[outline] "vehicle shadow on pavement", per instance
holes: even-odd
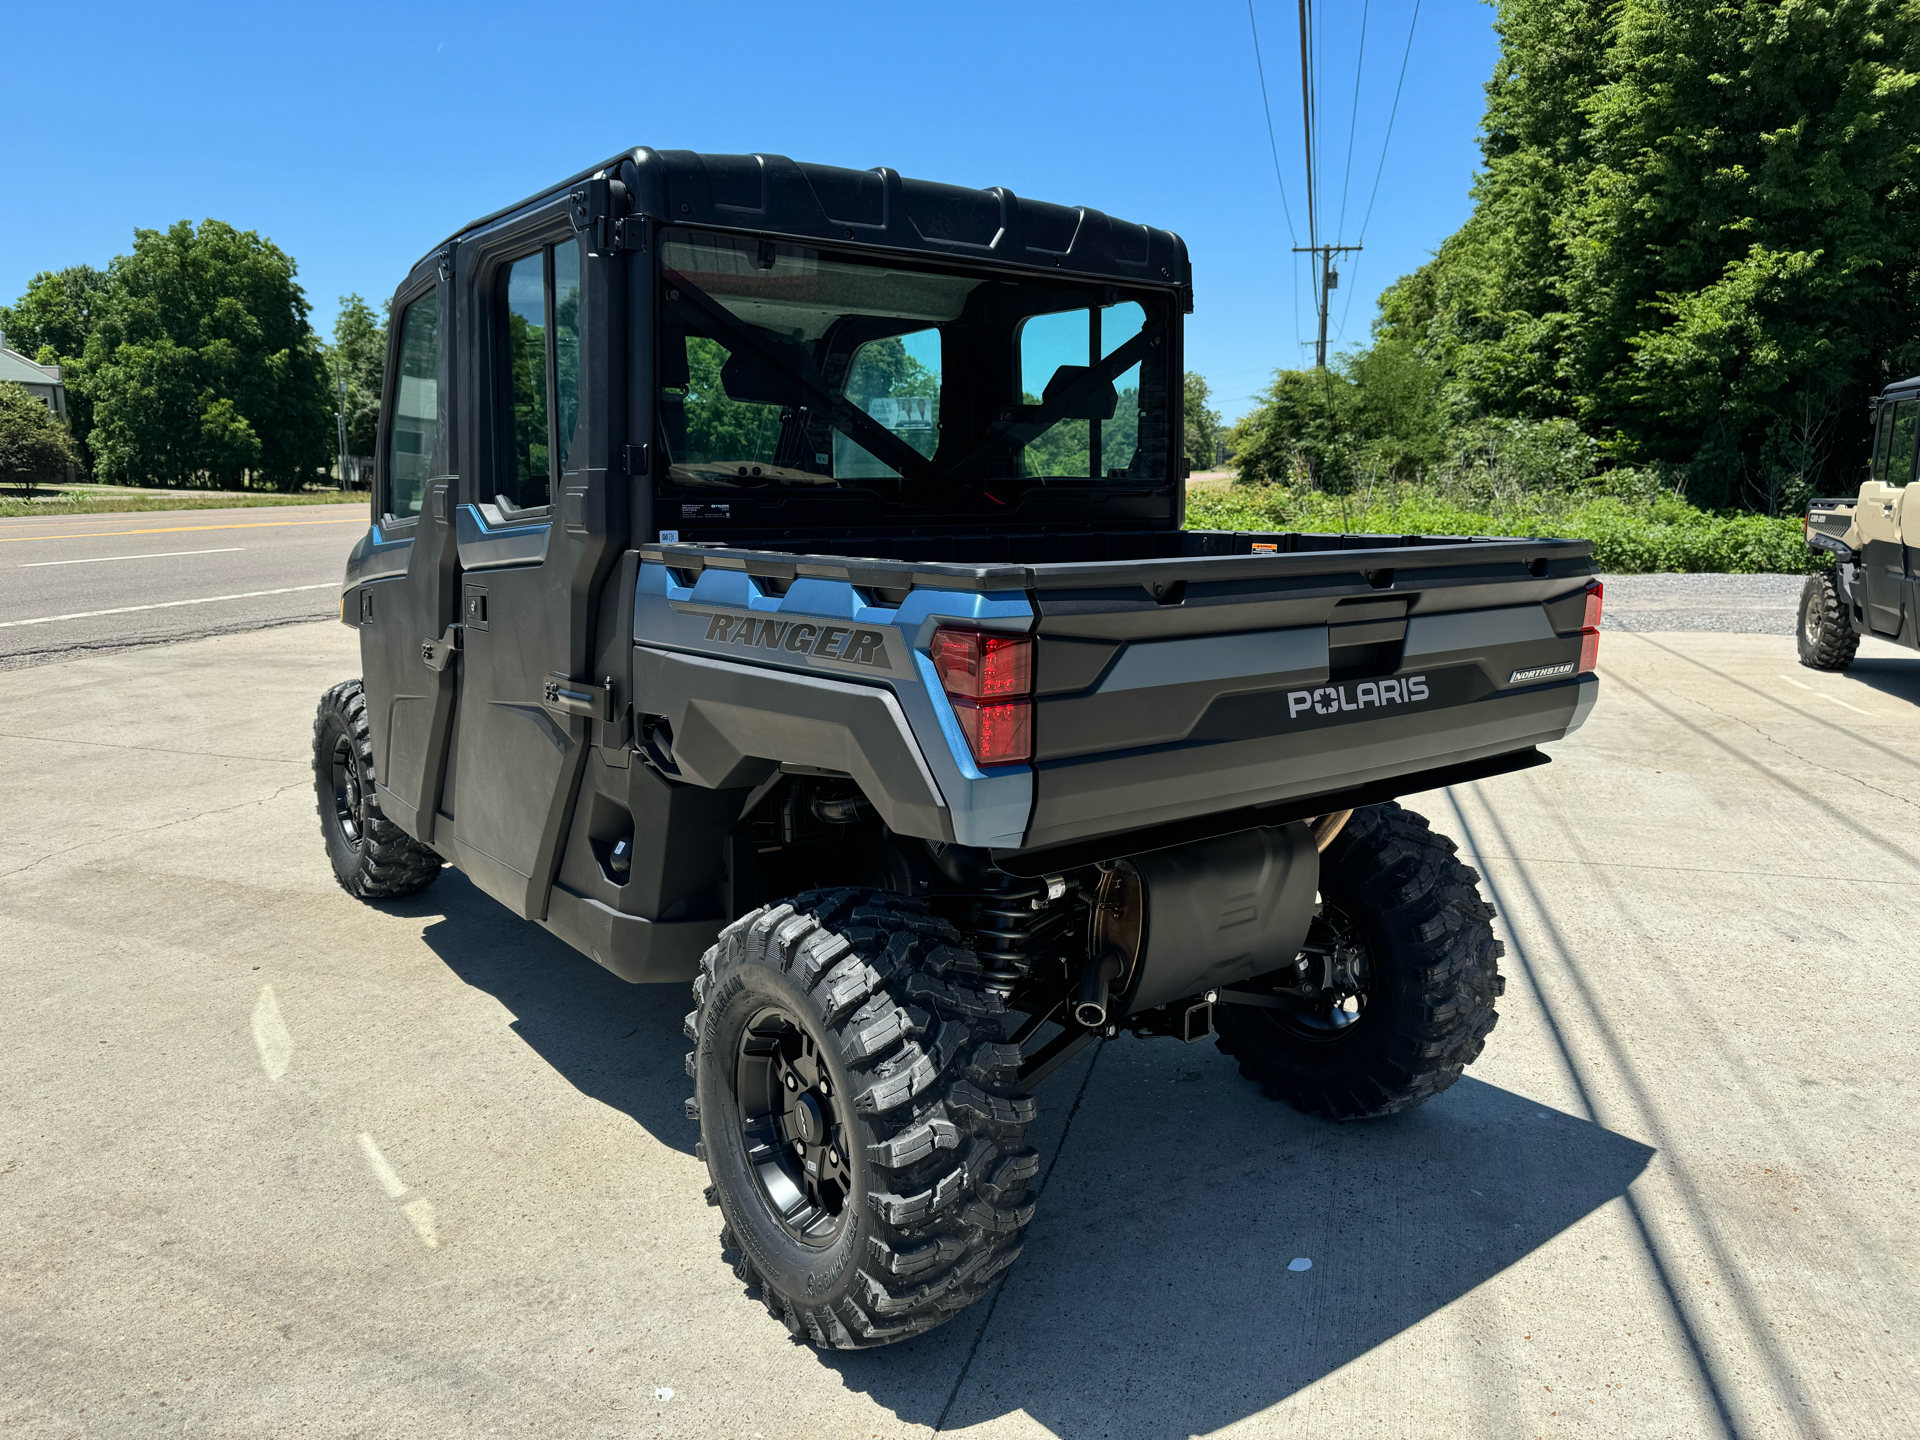
[[[1440,1310],[1624,1193],[1655,1153],[1647,1146],[1497,1087],[1466,1078],[1427,1107],[1383,1121],[1345,1126],[1307,1117],[1269,1100],[1210,1046],[1113,1042],[1096,1063],[1040,1203],[1026,1247],[996,1300],[965,1312],[937,1333],[878,1352],[820,1356],[847,1383],[910,1422],[959,1431],[1023,1411],[1055,1435],[1203,1435],[1272,1406]],[[1502,1347],[1509,1338],[1492,1333],[1461,1344]],[[1076,1097],[1054,1091],[1043,1106],[1071,1107]],[[1633,1262],[1620,1257],[1625,1285]]]
[[[1921,704],[1921,664],[1914,660],[1890,657],[1857,657],[1845,673],[1848,678],[1897,699],[1905,700],[1912,704]]]
[[[422,939],[463,982],[493,996],[515,1016],[510,1028],[578,1091],[632,1117],[663,1145],[691,1155],[698,1132],[683,1110],[691,1088],[684,1072],[683,1017],[692,1005],[690,984],[636,985],[623,981],[533,923],[513,916],[451,867],[426,894],[390,905],[395,914],[416,914],[426,921]]]
[[[1645,1145],[1470,1077],[1424,1107],[1384,1120],[1345,1126],[1301,1115],[1266,1097],[1211,1046],[1121,1039],[1060,1070],[1038,1092],[1043,1116],[1031,1132],[1046,1182],[1024,1250],[1000,1292],[926,1336],[871,1352],[806,1354],[909,1424],[962,1430],[1023,1412],[1057,1435],[1188,1435],[1213,1431],[1275,1404],[1442,1309],[1624,1193],[1655,1153]],[[516,1034],[576,1089],[632,1117],[663,1145],[690,1153],[697,1132],[685,1119],[682,1018],[692,1001],[684,986],[626,984],[530,922],[516,919],[450,869],[429,893],[390,906],[421,917],[425,941],[456,976],[504,1004]],[[765,1318],[743,1301],[742,1320]]]

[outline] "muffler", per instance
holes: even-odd
[[[1320,875],[1316,835],[1305,821],[1261,828],[1134,856],[1114,865],[1131,871],[1138,885],[1137,919],[1123,929],[1134,943],[1111,951],[1119,971],[1099,983],[1105,989],[1124,976],[1123,1002],[1102,1005],[1101,1014],[1127,1015],[1192,997],[1282,968],[1295,960],[1314,914]],[[1074,1011],[1093,1002],[1086,977]],[[1102,914],[1096,913],[1096,938],[1101,939]]]

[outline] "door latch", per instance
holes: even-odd
[[[428,638],[421,641],[421,657],[424,664],[437,673],[445,670],[453,655],[459,649],[461,625],[453,624],[448,626],[444,635],[440,639]]]
[[[543,684],[542,704],[549,710],[605,722],[612,719],[612,682],[597,685],[573,680],[563,673],[555,672],[548,675]]]

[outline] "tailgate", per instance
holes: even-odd
[[[1277,556],[1265,573],[1246,559],[1149,562],[1092,578],[1080,567],[1036,567],[1036,790],[1025,847],[1034,848],[1248,806],[1302,798],[1506,753],[1562,737],[1584,719],[1599,686],[1591,675],[1578,676],[1585,591],[1592,569],[1584,548],[1561,544],[1531,556],[1515,545],[1401,551],[1383,571],[1380,551],[1348,558]]]

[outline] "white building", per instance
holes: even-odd
[[[4,332],[0,332],[0,380],[22,384],[32,393],[40,397],[58,417],[65,421],[67,417],[66,395],[60,366],[39,364],[25,356],[7,348]]]
[[[40,364],[6,347],[5,333],[0,331],[0,381],[18,383],[43,400],[52,412],[64,422],[68,420],[67,399],[60,366]],[[77,478],[71,465],[66,478],[70,483]]]

